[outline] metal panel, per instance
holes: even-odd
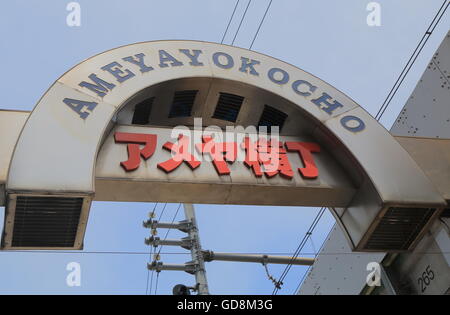
[[[404,147],[422,169],[445,198],[450,202],[450,165],[449,140],[438,139],[412,138],[413,137],[450,138],[450,87],[448,81],[450,77],[450,31],[433,57],[410,98],[391,129],[392,134],[407,137],[396,137],[397,141]],[[365,261],[360,260],[360,254],[354,253],[348,255],[348,261],[341,265],[335,265],[334,260],[342,260],[340,253],[334,255],[333,245],[341,243],[346,247],[344,234],[335,228],[326,242],[317,262],[313,268],[316,272],[308,275],[299,292],[301,294],[335,294],[339,293],[352,294],[359,294],[365,283],[365,276],[354,277],[353,272],[348,272],[347,263],[351,270],[362,270],[371,258]],[[438,271],[444,278],[450,275],[449,269],[444,268],[443,260],[448,262],[448,253],[444,256],[440,253],[450,245],[449,235],[442,224],[436,222],[436,241],[440,246],[440,250],[435,246],[429,234],[419,243],[412,254],[400,254],[399,257],[410,257],[411,261],[402,271],[398,270],[396,277],[409,277],[409,282],[413,287],[417,285],[417,279],[422,275],[428,264],[439,265]],[[442,285],[439,291],[434,288],[428,289],[427,293],[444,294],[446,285]],[[372,260],[381,263],[385,254],[374,254]],[[339,217],[343,216],[349,209],[339,209]],[[333,278],[329,274],[332,268],[338,276]],[[416,294],[421,291],[414,289]],[[348,223],[347,227],[354,226]],[[348,281],[349,278],[356,281]]]
[[[450,139],[423,138],[405,137],[395,137],[397,141],[401,144],[429,178],[440,193],[447,201],[450,205]]]
[[[379,128],[378,122],[371,117],[365,120],[366,128],[363,133],[372,140],[367,142],[354,133],[348,133],[342,128],[337,128],[341,123],[341,117],[339,116],[328,120],[325,124],[331,129],[337,131],[336,136],[344,143],[348,144],[347,148],[361,165],[370,165],[371,169],[365,169],[370,180],[373,184],[380,197],[381,201],[393,205],[408,204],[417,206],[422,205],[426,207],[432,204],[431,200],[437,198],[442,198],[412,158],[384,128]],[[346,113],[346,115],[353,115],[359,118],[365,111],[361,108],[356,108]],[[436,206],[443,206],[445,203],[437,201]],[[395,156],[389,155],[396,151]],[[386,136],[385,141],[379,141]],[[396,178],[388,179],[391,175]]]
[[[443,225],[441,230],[440,231],[436,233],[435,240],[447,263],[448,267],[450,267],[450,224],[449,226],[450,220],[447,219],[446,223],[444,218],[442,218]]]
[[[357,253],[353,252],[347,241],[341,228],[335,225],[328,237],[313,266],[304,281],[298,293],[302,295],[337,295],[359,294],[365,285],[367,276],[370,273],[366,269],[368,263],[373,262],[381,262],[384,256],[382,253]]]
[[[50,91],[42,98],[41,102],[53,104],[55,106],[46,106],[41,110],[34,110],[28,119],[16,145],[9,171],[7,185],[11,193],[22,191],[48,191],[48,187],[54,183],[56,178],[60,178],[59,183],[53,191],[91,194],[94,190],[93,179],[85,174],[94,172],[94,164],[80,163],[81,156],[96,156],[98,140],[93,135],[102,135],[106,127],[95,118],[86,121],[82,119],[73,119],[72,113],[68,116],[67,107],[61,100],[65,98],[78,99],[98,102],[97,109],[101,116],[106,115],[111,116],[114,112],[115,106],[100,102],[62,84],[56,83]],[[68,176],[62,177],[58,169],[64,169]],[[18,167],[21,163],[26,163],[27,167]],[[44,122],[44,126],[39,125]],[[23,141],[19,139],[28,139]],[[11,177],[12,173],[16,174]],[[21,181],[26,178],[25,182]]]
[[[27,250],[31,249],[48,250],[79,250],[83,248],[83,241],[89,215],[91,201],[90,197],[75,195],[70,196],[66,195],[57,196],[39,195],[10,195],[8,201],[8,211],[5,216],[5,221],[2,242],[2,249],[13,250]]]
[[[444,138],[450,138],[450,31],[434,55],[428,66],[414,90],[391,129],[391,133],[395,135],[421,137]]]
[[[388,271],[389,279],[398,294],[445,294],[450,286],[450,266],[446,254],[440,246],[449,246],[450,242],[449,233],[441,222],[436,221],[430,230],[411,253],[404,253],[394,256],[393,262],[389,263],[384,253],[362,253],[352,252],[340,227],[335,226],[332,230],[309,273],[306,277],[298,293],[303,294],[360,294],[366,285],[366,279],[369,272],[366,268],[369,262],[376,262]],[[381,292],[386,292],[381,288]]]
[[[5,187],[7,175],[10,163],[17,140],[22,129],[29,115],[29,112],[21,111],[0,110],[0,136],[1,134],[0,142],[1,146],[0,155],[0,205],[4,206],[6,201],[5,198]]]
[[[450,138],[450,31],[434,55],[411,96],[391,129],[391,133],[409,137],[396,137],[402,146],[409,152],[445,198],[450,204],[450,140],[441,138]],[[400,254],[394,262],[391,269],[401,293],[418,294],[448,294],[450,285],[450,270],[448,249],[450,248],[448,225],[442,217],[429,232],[423,238],[412,253]],[[430,139],[423,138],[419,139],[410,137],[430,137]]]
[[[437,294],[441,295],[446,293],[450,287],[450,266],[437,242],[438,238],[442,245],[445,242],[448,249],[450,242],[449,235],[444,226],[441,222],[437,221],[432,229],[422,239],[413,252],[400,254],[389,267],[393,279],[400,294],[436,295]]]

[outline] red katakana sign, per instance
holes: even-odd
[[[188,150],[190,146],[190,137],[180,134],[178,138],[178,145],[171,142],[166,142],[163,146],[164,150],[165,149],[172,152],[172,158],[164,162],[158,164],[157,166],[161,169],[168,173],[171,172],[177,168],[185,161],[193,170],[200,166],[201,162],[195,159],[195,158]]]
[[[117,132],[114,134],[115,142],[118,143],[128,143],[127,147],[128,153],[128,160],[121,163],[122,167],[127,171],[132,171],[137,169],[140,165],[140,158],[141,156],[146,160],[154,154],[157,142],[157,136],[153,134],[147,134],[127,133]],[[141,150],[140,145],[145,145]]]
[[[229,175],[230,171],[227,162],[232,163],[236,160],[237,154],[237,143],[233,142],[216,143],[211,136],[203,136],[202,139],[203,143],[199,144],[196,144],[196,147],[199,152],[205,154],[209,154],[212,159],[216,170],[219,175]]]
[[[294,173],[287,152],[297,152],[304,166],[298,169],[301,176],[306,179],[314,179],[318,177],[319,172],[312,153],[320,153],[320,147],[317,143],[307,142],[295,142],[291,141],[283,142],[276,139],[268,139],[264,137],[259,137],[255,141],[246,136],[241,144],[234,142],[215,142],[212,136],[202,136],[202,143],[195,144],[196,151],[204,155],[209,155],[219,176],[232,174],[229,165],[236,161],[239,147],[245,151],[244,163],[257,178],[264,175],[269,178],[279,175],[287,179],[293,179]],[[115,132],[115,143],[127,143],[128,160],[120,163],[126,172],[134,171],[139,168],[141,157],[145,160],[149,159],[154,153],[157,145],[157,135],[153,134]],[[163,162],[156,164],[158,168],[168,173],[173,171],[185,163],[193,170],[197,169],[201,164],[189,150],[191,146],[191,138],[180,133],[177,143],[169,142],[164,143],[162,148],[171,153],[171,158]]]

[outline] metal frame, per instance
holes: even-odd
[[[15,213],[15,204],[18,196],[48,197],[55,197],[55,198],[63,196],[77,198],[83,198],[83,203],[80,215],[76,237],[74,244],[74,247],[40,247],[39,250],[82,250],[84,245],[84,239],[92,200],[92,196],[89,196],[78,194],[69,195],[61,193],[60,195],[36,194],[22,194],[18,193],[9,195],[7,208],[9,212],[6,213],[5,218],[4,229],[2,239],[2,250],[36,250],[36,247],[15,247],[11,246],[12,242],[13,229]]]
[[[339,162],[346,160],[345,168],[351,176],[360,177],[355,180],[360,189],[339,219],[346,229],[353,244],[360,244],[368,235],[366,230],[374,228],[374,222],[380,215],[380,211],[390,204],[431,208],[441,208],[447,203],[410,156],[385,129],[354,101],[332,86],[308,73],[291,65],[259,53],[219,44],[193,41],[159,41],[140,43],[117,48],[90,58],[67,72],[55,82],[37,104],[21,131],[12,156],[6,183],[7,199],[22,191],[37,195],[43,192],[52,195],[81,193],[89,196],[95,192],[95,163],[103,143],[121,109],[126,107],[131,99],[146,89],[167,82],[181,85],[194,82],[204,85],[204,97],[205,103],[211,94],[211,79],[220,80],[218,87],[239,86],[250,94],[267,93],[276,100],[289,104],[312,126],[311,136],[322,139],[324,144]],[[102,79],[116,83],[101,96],[82,85],[94,73]],[[136,74],[132,78],[123,82],[112,72],[104,71],[113,62],[121,62]],[[149,73],[139,72],[139,67],[124,62],[127,56],[137,56],[138,53],[145,53],[147,63],[155,68]],[[185,64],[176,66],[157,66],[158,55],[163,49]],[[97,104],[92,108],[84,106],[79,112],[65,103],[69,98]],[[182,53],[182,49],[202,51],[201,63],[194,63]],[[241,67],[241,60],[258,60],[258,73],[252,73]],[[307,81],[314,89],[307,93],[296,89],[294,82]],[[193,116],[186,120],[173,120],[174,124],[191,121],[199,113],[197,100],[194,106]],[[218,54],[233,59],[234,64],[228,66],[218,59]],[[356,129],[346,124],[349,118],[360,122]],[[54,160],[54,142],[59,144],[58,158]],[[360,200],[360,196],[370,197],[368,204]],[[202,109],[201,115],[210,116],[210,111]],[[7,203],[8,210],[14,204]],[[237,120],[243,124],[241,116]],[[51,169],[47,166],[51,160]]]

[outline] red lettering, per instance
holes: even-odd
[[[184,162],[186,162],[192,170],[196,169],[202,163],[196,160],[195,158],[188,150],[190,143],[190,137],[180,134],[178,138],[178,145],[171,142],[166,142],[163,146],[164,150],[165,149],[172,152],[172,158],[162,163],[158,163],[157,167],[168,173],[171,172],[177,168]]]
[[[297,142],[286,142],[286,146],[289,152],[298,152],[301,159],[305,167],[303,168],[299,168],[299,171],[303,178],[309,179],[313,179],[317,178],[319,173],[313,157],[312,153],[320,153],[320,147],[317,143]]]
[[[114,137],[116,143],[128,143],[127,147],[128,155],[128,160],[120,163],[123,168],[127,171],[132,171],[137,169],[140,165],[140,157],[142,156],[145,161],[154,154],[157,142],[157,135],[153,134],[123,133],[125,132],[115,132]],[[144,146],[141,150],[140,145],[143,144]]]
[[[260,138],[255,142],[250,141],[249,137],[245,137],[242,146],[246,151],[246,155],[244,163],[253,170],[256,177],[261,177],[263,173],[269,178],[279,174],[288,179],[293,179],[293,171],[287,156],[286,150],[283,147],[283,142],[273,139],[269,141],[265,138]]]
[[[229,175],[230,171],[227,162],[232,163],[236,160],[237,154],[237,144],[234,142],[230,142],[216,143],[211,136],[203,136],[202,139],[203,143],[196,145],[197,150],[201,153],[206,153],[210,155],[213,160],[213,164],[216,170],[219,175]]]

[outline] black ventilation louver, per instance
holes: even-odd
[[[445,208],[447,209],[444,209],[441,215],[441,217],[446,218],[450,218],[450,208]]]
[[[169,118],[180,117],[187,117],[191,116],[191,112],[194,104],[196,95],[198,91],[196,90],[186,90],[184,91],[179,91],[175,92],[169,114]]]
[[[214,113],[212,117],[217,119],[226,120],[232,122],[236,122],[241,106],[244,100],[244,97],[232,94],[226,93],[220,93],[219,99]]]
[[[75,247],[75,242],[77,235],[81,213],[83,205],[83,198],[51,197],[17,196],[14,218],[14,223],[11,246],[17,248],[25,247],[26,248],[64,248]]]
[[[388,209],[378,224],[365,245],[365,249],[372,251],[404,251],[408,250],[428,223],[436,210],[432,208],[405,208],[393,207]]]
[[[286,119],[288,115],[270,106],[266,105],[265,104],[264,109],[259,121],[258,126],[265,126],[267,127],[267,131],[270,133],[273,126],[277,126],[279,127],[279,131],[280,133],[282,129]]]
[[[132,124],[143,125],[145,125],[149,123],[151,110],[152,110],[152,106],[154,101],[154,97],[145,100],[139,103],[135,106],[135,108],[132,120]]]

